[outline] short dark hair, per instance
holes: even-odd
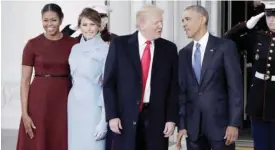
[[[60,20],[62,20],[64,16],[61,8],[59,5],[52,3],[48,3],[50,4],[46,4],[41,11],[42,16],[45,12],[46,12],[50,11],[55,12],[58,16]]]
[[[208,25],[209,16],[207,11],[203,6],[199,5],[193,5],[188,7],[184,10],[193,10],[199,13],[203,16],[206,17],[206,25]]]
[[[78,26],[80,26],[82,18],[85,18],[83,17],[87,18],[92,21],[99,27],[101,26],[101,18],[98,12],[91,8],[84,8],[79,16],[78,21]]]

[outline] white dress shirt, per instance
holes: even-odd
[[[194,56],[196,49],[196,44],[198,43],[200,44],[201,58],[201,67],[202,65],[204,56],[206,47],[208,42],[209,37],[209,33],[207,31],[204,36],[198,41],[194,41],[193,49],[192,54],[192,65],[194,65]]]
[[[151,41],[150,50],[151,57],[149,71],[146,83],[144,95],[143,100],[144,103],[148,103],[150,102],[151,84],[151,76],[152,64],[154,56],[154,41]],[[138,37],[139,49],[140,59],[142,59],[143,53],[146,46],[146,43],[145,42],[147,41],[139,31],[138,33]]]

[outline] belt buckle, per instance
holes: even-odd
[[[265,74],[264,78],[265,80],[269,80],[270,78],[270,76],[266,74]]]
[[[47,78],[51,77],[51,75],[47,74],[44,76]]]
[[[145,108],[149,107],[149,103],[145,103],[143,104],[144,108]]]

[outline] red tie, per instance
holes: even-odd
[[[146,83],[148,76],[150,65],[151,58],[150,47],[151,41],[146,41],[145,44],[146,42],[146,47],[145,47],[141,61],[142,69],[142,96],[140,104],[140,111],[141,111],[143,107],[143,103],[144,95],[145,91]]]

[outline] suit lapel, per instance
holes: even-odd
[[[202,83],[202,81],[204,78],[205,72],[206,74],[207,69],[211,63],[211,60],[214,58],[212,58],[215,51],[213,48],[214,48],[215,40],[214,38],[210,33],[209,36],[208,42],[206,47],[204,56],[202,65],[201,76],[201,82],[199,83]]]
[[[138,37],[138,31],[136,31],[130,38],[128,42],[129,43],[127,51],[130,57],[132,57],[129,59],[133,61],[132,62],[137,71],[140,76],[142,76],[141,73],[141,64],[139,52]]]

